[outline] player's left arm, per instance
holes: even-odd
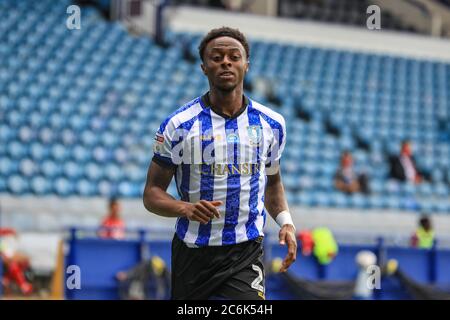
[[[296,259],[297,251],[297,243],[295,233],[295,228],[289,213],[289,210],[285,195],[284,189],[281,178],[280,170],[275,174],[267,175],[267,182],[265,192],[265,206],[271,216],[281,227],[279,234],[279,240],[281,245],[287,245],[288,249],[288,252],[282,264],[281,272],[285,272]]]

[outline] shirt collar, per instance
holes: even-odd
[[[205,107],[209,107],[215,113],[224,118],[228,120],[229,119],[234,119],[236,118],[244,112],[249,104],[249,100],[244,94],[243,97],[242,102],[242,106],[240,110],[232,116],[227,115],[218,110],[213,106],[211,104],[209,97],[209,90],[208,92],[204,94],[201,98],[202,102]]]

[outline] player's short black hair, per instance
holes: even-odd
[[[422,214],[422,215],[419,220],[419,225],[426,229],[431,229],[431,220],[428,214]]]
[[[401,141],[401,145],[403,146],[407,144],[410,144],[411,142],[412,141],[408,139],[404,139]]]
[[[219,37],[223,37],[224,36],[233,38],[237,40],[241,43],[245,50],[247,59],[249,58],[250,54],[250,48],[246,38],[243,33],[241,33],[238,29],[234,29],[229,27],[222,27],[220,28],[212,29],[202,40],[198,48],[200,57],[203,62],[203,57],[205,49],[207,45],[210,41]]]
[[[111,197],[109,200],[109,208],[110,208],[114,205],[118,203],[118,198],[116,197]]]

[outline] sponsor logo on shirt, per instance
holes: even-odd
[[[158,133],[155,135],[155,141],[162,144],[163,142],[164,144],[164,136]]]

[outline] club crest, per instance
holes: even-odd
[[[248,126],[247,128],[249,139],[251,145],[257,145],[261,142],[262,136],[261,131],[261,127],[256,125],[251,125],[253,126]]]

